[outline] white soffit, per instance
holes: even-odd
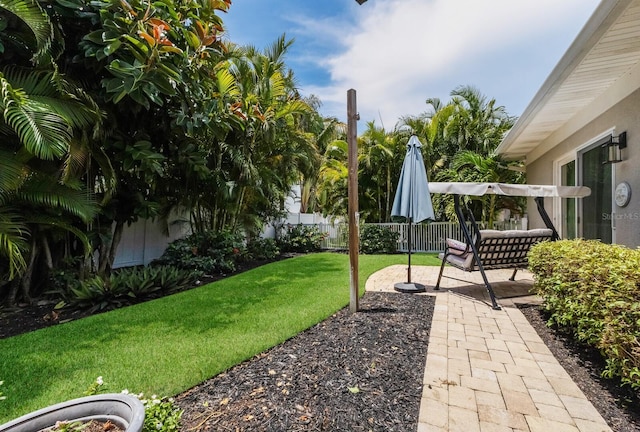
[[[589,106],[606,93],[619,80],[629,74],[640,61],[640,0],[603,0],[570,47],[549,76],[514,126],[498,147],[496,152],[510,159],[519,159],[527,157],[527,162],[532,162],[531,153],[553,134],[558,131],[579,113],[589,109],[591,119],[611,106],[610,98],[606,98],[608,103],[595,114]],[[639,87],[634,85],[621,92],[617,89],[618,102]],[[545,143],[545,146],[552,146],[558,143],[555,139],[565,136],[557,133],[553,136],[554,142]]]

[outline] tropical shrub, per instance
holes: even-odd
[[[131,300],[126,297],[126,291],[120,290],[118,286],[112,287],[109,279],[105,279],[99,275],[89,279],[80,281],[74,286],[70,287],[69,291],[66,297],[68,302],[75,307],[83,309],[88,309],[92,312],[116,308],[123,306]]]
[[[249,258],[259,260],[272,260],[278,257],[280,253],[280,251],[276,242],[275,239],[267,238],[258,238],[251,241],[247,244],[247,254]]]
[[[128,296],[133,297],[147,297],[155,292],[170,293],[192,286],[202,277],[202,272],[185,270],[170,266],[152,266],[154,267],[134,268],[126,268],[113,273],[110,279],[112,286],[118,286],[120,290],[126,291]]]
[[[325,238],[326,233],[322,233],[317,226],[307,226],[300,224],[296,225],[289,225],[285,226],[277,243],[282,252],[308,253],[321,250],[321,241]]]
[[[116,271],[108,278],[97,276],[81,281],[76,281],[65,289],[57,291],[63,298],[65,302],[79,308],[88,309],[93,311],[111,309],[135,302],[140,299],[148,298],[157,292],[169,293],[196,285],[202,276],[202,272],[198,271],[186,270],[168,266],[156,266],[158,267],[134,268],[127,268]]]
[[[604,357],[607,365],[603,373],[606,377],[620,376],[622,383],[640,390],[640,250],[633,250],[620,245],[610,245],[592,240],[565,240],[541,243],[530,249],[529,266],[535,277],[534,290],[544,299],[544,307],[550,314],[549,323],[569,328],[578,340],[598,349]]]
[[[399,233],[392,231],[389,227],[380,225],[362,224],[360,231],[360,253],[367,254],[379,254],[377,253],[390,254],[397,253],[397,244],[399,237]]]
[[[75,286],[81,278],[79,274],[79,270],[82,264],[82,257],[69,257],[61,260],[57,266],[49,271],[47,286],[48,290],[47,294],[59,294],[67,292],[71,286]]]
[[[245,248],[242,235],[228,231],[207,231],[200,233],[195,233],[171,243],[160,258],[154,261],[153,265],[169,265],[184,269],[191,269],[201,271],[208,274],[218,274],[232,273],[237,269],[236,265],[245,255]]]

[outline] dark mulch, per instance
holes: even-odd
[[[177,396],[177,401],[185,411],[182,431],[206,430],[217,431],[304,431],[322,430],[345,431],[415,431],[418,417],[422,378],[433,305],[432,297],[390,293],[367,293],[361,300],[362,312],[354,315],[343,309],[325,321],[278,346]],[[601,379],[604,362],[597,352],[577,344],[563,332],[546,326],[546,318],[538,307],[531,306],[520,309],[555,356],[615,432],[640,431],[640,403],[635,392],[620,387],[616,381]],[[52,303],[9,310],[0,310],[0,339],[84,316],[85,312],[64,311],[57,317],[52,311]]]
[[[540,307],[534,306],[524,306],[520,309],[559,362],[615,432],[625,432],[640,431],[640,406],[639,393],[633,391],[628,387],[621,388],[619,380],[602,378],[601,373],[607,365],[597,350],[578,343],[567,333],[560,329],[550,328],[546,325],[548,317]]]
[[[392,293],[368,293],[361,299],[361,312],[352,314],[346,309],[284,343],[193,388],[177,397],[178,404],[185,410],[182,430],[247,431],[416,431],[417,425],[428,339],[434,303],[434,297],[404,295]]]

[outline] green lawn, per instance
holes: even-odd
[[[302,256],[274,263],[185,292],[0,341],[0,379],[5,383],[0,389],[8,398],[0,403],[0,424],[33,410],[82,395],[97,376],[103,376],[109,392],[119,392],[123,389],[148,394],[175,395],[291,337],[326,318],[349,303],[349,258],[347,254],[323,253]],[[407,255],[361,255],[359,270],[361,293],[369,275],[389,265],[407,263]],[[440,265],[435,255],[414,254],[411,265]]]

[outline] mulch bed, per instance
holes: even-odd
[[[182,431],[189,431],[415,431],[417,426],[428,340],[434,303],[433,297],[371,292],[361,298],[361,311],[353,315],[346,309],[282,344],[199,385],[176,397],[177,402],[184,410]]]
[[[520,309],[544,342],[559,362],[603,417],[614,432],[627,432],[640,431],[640,393],[628,387],[621,387],[619,380],[602,378],[601,373],[607,365],[597,350],[578,343],[567,333],[560,329],[547,327],[546,323],[548,318],[542,309],[537,306],[522,306]]]

